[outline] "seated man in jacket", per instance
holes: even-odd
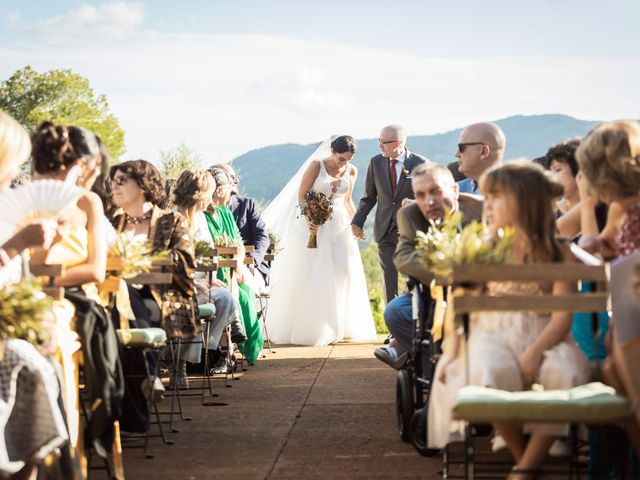
[[[399,232],[399,239],[394,258],[395,265],[399,272],[415,279],[428,286],[434,277],[432,273],[423,266],[420,260],[421,255],[416,248],[417,240],[416,231],[428,231],[430,220],[444,219],[446,212],[462,211],[464,221],[469,221],[481,218],[482,206],[481,197],[471,194],[461,194],[452,174],[446,166],[435,164],[426,164],[416,167],[412,172],[412,186],[416,200],[398,211],[397,220]],[[412,306],[410,293],[396,297],[388,304],[384,312],[385,322],[393,338],[388,346],[375,349],[374,353],[377,358],[395,368],[401,368],[407,359],[407,351],[411,349],[413,335]]]
[[[228,164],[218,164],[211,167],[211,169],[220,168],[227,172],[232,182],[232,194],[227,205],[233,215],[240,232],[244,244],[254,246],[254,252],[248,254],[254,259],[253,278],[246,279],[252,288],[257,292],[261,290],[265,285],[265,281],[269,272],[269,265],[263,260],[266,254],[270,243],[267,228],[260,215],[256,201],[252,198],[238,195],[238,189],[239,179],[232,167]]]

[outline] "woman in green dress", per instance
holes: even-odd
[[[241,235],[231,212],[226,206],[230,198],[232,185],[231,179],[223,169],[215,169],[211,171],[217,185],[213,195],[212,204],[204,214],[208,232],[214,243],[220,236],[225,236],[231,239],[239,239],[240,250],[239,248],[238,258],[243,259],[245,255],[244,247],[241,242]],[[243,280],[241,270],[235,273],[238,281],[238,300],[240,308],[240,316],[244,326],[247,338],[244,342],[238,344],[239,348],[250,364],[254,364],[263,348],[264,342],[260,325],[258,320],[255,303],[256,294]],[[228,268],[220,268],[217,272],[217,278],[225,283],[229,282]]]

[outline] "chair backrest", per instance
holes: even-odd
[[[171,271],[171,268],[173,264],[172,258],[170,256],[164,259],[154,262],[149,272],[139,274],[132,278],[126,279],[126,284],[157,285],[168,285],[172,283],[173,279],[173,275]]]
[[[610,305],[607,283],[608,279],[607,266],[592,266],[570,263],[553,263],[551,264],[514,265],[468,265],[455,267],[451,283],[456,313],[462,314],[480,311],[530,311],[541,312],[564,311],[596,312],[607,311]],[[480,294],[469,286],[483,286],[492,281],[532,282],[546,284],[550,284],[556,281],[573,283],[588,282],[600,285],[600,290],[587,293],[578,293],[554,294],[550,292],[539,295],[534,294],[510,295],[488,295]]]
[[[29,269],[32,275],[39,278],[44,279],[43,291],[49,296],[57,300],[64,298],[64,288],[60,286],[56,285],[56,277],[64,275],[65,270],[64,265],[58,264],[30,264]]]

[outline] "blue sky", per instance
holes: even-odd
[[[495,119],[514,114],[563,113],[592,120],[640,116],[640,28],[640,1],[547,0],[415,1],[376,2],[327,0],[322,2],[251,0],[150,1],[144,2],[59,0],[55,2],[0,0],[0,80],[28,63],[37,69],[70,68],[87,77],[96,91],[105,94],[127,133],[128,156],[154,159],[159,151],[184,141],[212,161],[227,160],[247,150],[274,143],[318,141],[337,131],[375,138],[380,127],[390,122],[401,122],[414,134],[440,132],[479,120]]]

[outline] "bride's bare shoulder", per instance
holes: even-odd
[[[315,159],[310,162],[310,163],[307,169],[307,172],[312,172],[317,174],[320,170],[321,164],[321,162],[325,161],[322,159]]]

